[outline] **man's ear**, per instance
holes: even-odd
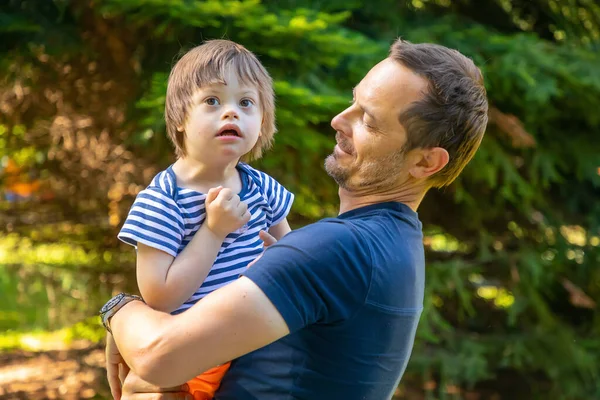
[[[427,178],[443,169],[449,163],[449,153],[444,149],[440,147],[433,147],[435,148],[419,149],[410,157],[414,159],[414,163],[409,170],[410,175],[417,179]]]

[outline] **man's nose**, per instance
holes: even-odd
[[[336,131],[346,136],[351,136],[351,131],[349,122],[347,117],[348,109],[346,109],[334,117],[331,122],[331,127]]]

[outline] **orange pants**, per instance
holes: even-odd
[[[194,396],[194,400],[209,400],[213,398],[215,393],[219,387],[222,380],[230,366],[230,362],[211,369],[207,371],[187,382],[189,388],[189,392]]]

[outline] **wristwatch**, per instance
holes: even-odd
[[[110,320],[112,316],[124,306],[130,302],[136,300],[144,302],[140,296],[132,295],[124,293],[119,293],[108,301],[100,310],[100,317],[103,324],[109,333],[112,333],[110,326]]]

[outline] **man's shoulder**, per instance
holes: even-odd
[[[337,242],[349,240],[356,240],[358,237],[356,228],[352,222],[336,218],[326,218],[310,224],[289,233],[286,237],[292,233],[299,238],[303,238],[309,239],[321,245],[326,242],[331,241]]]

